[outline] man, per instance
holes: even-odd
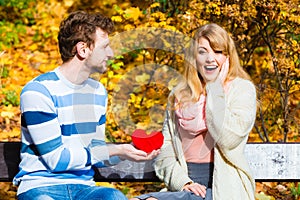
[[[127,199],[120,191],[110,188],[96,187],[93,178],[94,172],[91,166],[103,167],[117,163],[122,159],[128,159],[136,161],[150,160],[157,156],[159,151],[154,151],[149,154],[134,148],[131,144],[109,145],[105,144],[105,128],[107,101],[107,94],[103,84],[89,78],[92,73],[97,72],[102,73],[106,71],[106,61],[114,55],[109,45],[108,35],[113,29],[113,24],[110,19],[100,14],[89,14],[82,11],[78,11],[70,14],[60,25],[60,30],[58,36],[59,48],[63,64],[53,71],[43,74],[26,84],[21,93],[22,135],[22,141],[20,171],[13,180],[18,187],[18,199],[42,200],[53,199],[57,200],[64,199],[94,199],[117,200]]]

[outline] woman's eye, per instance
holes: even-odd
[[[222,51],[220,50],[215,51],[216,54],[222,54]]]
[[[203,54],[208,53],[206,51],[202,50],[198,51],[199,54]]]

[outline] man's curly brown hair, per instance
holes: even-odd
[[[114,25],[111,19],[99,13],[90,14],[86,12],[82,11],[76,11],[71,13],[66,19],[61,22],[60,26],[60,30],[58,36],[59,49],[61,56],[62,62],[67,62],[76,55],[76,49],[75,47],[78,42],[83,42],[87,43],[88,47],[92,47],[95,42],[95,37],[96,29],[99,28],[108,33],[111,33],[114,29]]]

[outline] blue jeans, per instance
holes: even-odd
[[[199,183],[206,186],[207,187],[205,199],[199,196],[196,196],[194,193],[185,191],[171,192],[154,192],[137,196],[138,199],[143,200],[144,200],[150,197],[153,197],[159,200],[212,200],[212,188],[211,190],[212,185],[213,167],[214,169],[213,163],[187,163],[188,169],[188,174],[191,179],[195,182]]]
[[[72,184],[66,184],[64,185],[57,185],[44,187],[40,187],[32,189],[19,195],[18,196],[18,200],[97,200],[128,200],[123,193],[116,189],[103,187]]]

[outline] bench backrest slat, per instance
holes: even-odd
[[[246,146],[245,153],[254,177],[256,181],[300,181],[300,170],[298,170],[298,166],[300,166],[300,143],[248,143]],[[152,161],[144,162],[134,162],[125,160],[115,166],[96,169],[95,178],[96,182],[155,182],[160,180],[155,175],[152,165]],[[20,142],[0,142],[0,181],[11,181],[17,172],[18,170],[20,146]]]

